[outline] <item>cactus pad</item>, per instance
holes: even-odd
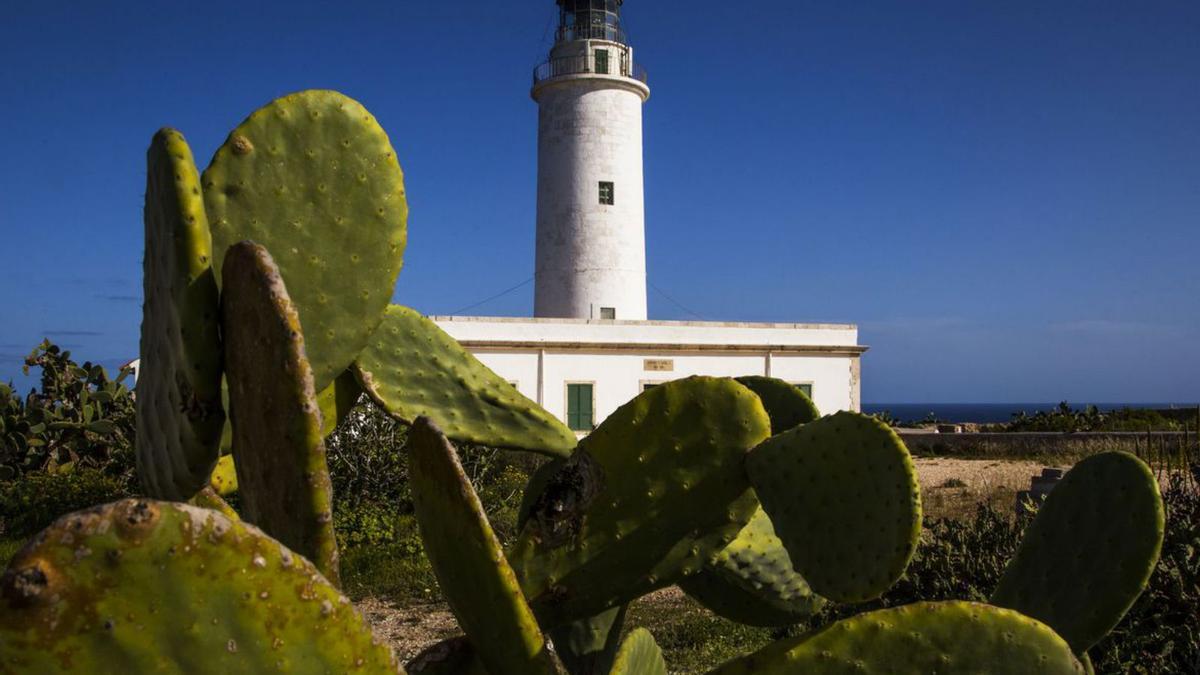
[[[219,513],[177,503],[126,500],[65,516],[37,536],[10,564],[0,581],[0,673],[187,673],[195,675],[272,672],[396,673],[399,669],[389,648],[377,642],[360,614],[310,564],[252,526],[228,520]]]
[[[629,605],[622,605],[605,611],[595,616],[570,622],[548,631],[555,649],[561,661],[570,673],[608,673],[620,645],[619,641]]]
[[[482,364],[433,322],[408,307],[392,306],[387,309],[386,316],[355,364],[362,386],[378,405],[402,422],[410,423],[419,416],[430,417],[453,441],[505,448],[520,449],[565,457],[576,444],[575,435],[555,417],[522,395],[509,383]]]
[[[662,652],[650,632],[643,628],[639,628],[632,631],[621,644],[616,656],[610,675],[667,675],[667,669]]]
[[[410,437],[411,486],[417,520],[427,554],[448,603],[486,669],[495,673],[556,673],[557,665],[487,519],[482,506],[463,470],[456,451],[432,422],[419,417],[413,424]]]
[[[333,91],[306,91],[280,98],[259,109],[232,132],[203,175],[205,202],[211,219],[214,247],[221,254],[232,244],[248,239],[264,245],[272,252],[295,302],[304,329],[317,392],[325,388],[350,365],[380,321],[392,295],[405,249],[407,209],[402,173],[389,140],[372,115],[357,102]]]
[[[708,675],[788,675],[806,673],[829,675],[860,675],[864,673],[929,673],[933,674],[984,673],[991,675],[1080,675],[1084,671],[1064,640],[1043,624],[1014,611],[976,603],[960,602],[917,603],[858,615],[812,633],[774,643],[756,653],[725,664]]]
[[[549,627],[591,616],[674,582],[699,568],[732,541],[753,515],[757,502],[742,469],[745,453],[769,435],[769,421],[757,396],[731,379],[696,377],[666,383],[645,392],[617,410],[580,443],[576,451],[546,483],[510,555],[525,592],[542,623]]]
[[[267,250],[249,241],[231,246],[224,261],[222,319],[235,463],[240,494],[246,519],[316,563],[326,577],[338,585],[338,557],[332,519],[332,489],[328,473],[319,412],[299,321],[282,279]]]
[[[698,573],[682,579],[679,583],[680,588],[716,614],[742,624],[764,627],[786,626],[797,623],[812,615],[824,605],[823,600],[814,594],[807,583],[794,569],[786,549],[776,535],[769,517],[760,508],[734,541]]]
[[[914,465],[902,441],[888,427],[874,419],[857,413],[841,412],[776,436],[754,449],[748,457],[747,470],[759,499],[787,550],[796,569],[817,594],[838,602],[858,602],[877,597],[900,578],[916,548],[921,526],[920,492]]]
[[[820,414],[812,400],[797,387],[780,379],[760,376],[743,376],[735,379],[759,396],[767,413],[771,420],[771,434],[777,435],[802,424],[812,422],[819,418]]]
[[[218,291],[212,268],[212,244],[197,172],[188,146],[180,132],[165,128],[155,135],[147,155],[148,167],[145,205],[144,314],[141,329],[140,362],[136,401],[138,473],[147,494],[158,498],[185,501],[203,488],[217,458],[224,413],[220,400],[221,358]]]
[[[227,496],[236,493],[238,488],[237,481],[236,469],[232,455],[222,455],[218,461],[211,474],[209,487],[219,496]]]
[[[1017,553],[1008,566],[991,600],[993,604],[1015,609],[1050,625],[1071,644],[1077,655],[1084,652],[1115,627],[1145,587],[1158,560],[1164,534],[1164,509],[1155,477],[1147,465],[1129,453],[1112,452],[1091,456],[1072,468],[1050,494],[1026,532]]]
[[[360,398],[363,392],[353,371],[348,369],[335,379],[333,383],[317,394],[317,403],[321,413],[322,421],[322,427],[321,432],[323,437],[328,437],[345,418],[354,407]]]

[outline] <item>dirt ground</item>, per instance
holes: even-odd
[[[954,517],[968,514],[974,510],[975,504],[986,501],[1001,509],[1013,509],[1016,491],[1029,488],[1031,478],[1039,474],[1045,465],[1024,461],[970,460],[939,458],[915,458],[922,494],[925,515],[936,517]],[[406,662],[425,648],[439,641],[460,634],[454,618],[444,604],[427,604],[403,606],[389,600],[369,598],[356,603],[378,634],[390,642],[402,662]],[[640,601],[666,604],[683,602],[682,593],[675,588],[662,590]]]

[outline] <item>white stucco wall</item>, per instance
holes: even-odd
[[[723,376],[768,375],[798,384],[811,384],[815,404],[824,413],[860,409],[859,362],[865,348],[858,345],[856,326],[835,324],[766,324],[686,322],[629,322],[470,317],[431,317],[496,373],[518,385],[519,391],[565,421],[568,383],[592,383],[596,424],[639,393],[646,383],[659,383],[695,375]]]
[[[615,307],[617,319],[646,319],[646,286],[643,177],[642,105],[649,92],[643,83],[618,75],[566,75],[536,84],[532,95],[539,104],[535,316],[542,317],[600,318],[600,307]],[[614,183],[614,205],[602,205],[598,196],[601,181]],[[615,53],[612,68],[617,68]]]

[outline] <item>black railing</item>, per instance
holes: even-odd
[[[569,75],[586,74],[617,75],[637,80],[643,83],[648,83],[647,71],[639,64],[632,62],[623,53],[616,58],[608,57],[596,58],[595,54],[554,58],[540,65],[533,72],[533,84],[556,77]]]

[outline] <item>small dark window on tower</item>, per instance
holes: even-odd
[[[615,308],[609,307],[600,307],[600,318],[603,320],[616,320],[616,312]]]
[[[603,205],[612,205],[615,203],[614,194],[614,182],[602,182],[599,183],[599,202]]]

